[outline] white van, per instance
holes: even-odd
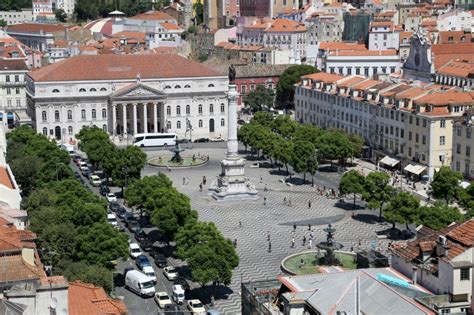
[[[149,266],[145,266],[142,268],[142,272],[147,276],[156,284],[157,281],[155,271],[154,273],[153,267]]]
[[[129,246],[129,253],[131,257],[135,259],[136,258],[141,255],[142,255],[142,253],[141,249],[137,243],[130,243]]]
[[[61,144],[61,149],[67,152],[71,155],[74,155],[75,152],[74,147],[73,145],[65,143],[66,144]]]
[[[116,218],[115,214],[107,214],[107,222],[113,226],[116,227],[118,226],[117,218]]]
[[[154,296],[155,292],[155,288],[153,282],[149,277],[137,270],[133,270],[126,273],[125,282],[125,288],[143,297],[147,296],[149,297]]]
[[[185,297],[185,292],[182,286],[180,285],[173,285],[172,288],[172,297],[175,302],[176,303],[181,305],[182,304],[183,304]]]

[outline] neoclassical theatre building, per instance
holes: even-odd
[[[179,138],[195,139],[201,137],[227,137],[227,105],[228,77],[197,63],[177,55],[165,54],[154,55],[86,55],[73,57],[31,72],[26,76],[28,112],[37,131],[50,137],[64,142],[71,141],[83,126],[97,126],[115,136],[124,136],[138,133],[157,132],[176,132]]]

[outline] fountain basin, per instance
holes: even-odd
[[[317,258],[318,252],[320,257],[324,256],[325,252],[324,250],[310,250],[294,254],[293,254],[283,259],[281,263],[281,270],[285,273],[289,275],[300,275],[320,273],[319,268],[322,267],[329,267],[340,268],[348,270],[356,269],[357,264],[356,261],[356,254],[352,252],[336,250],[334,254],[341,264],[340,266],[331,266],[319,264],[319,259]],[[302,258],[304,262],[304,266],[300,268],[301,260]]]
[[[154,157],[148,160],[147,163],[152,166],[164,168],[170,167],[171,168],[179,168],[196,167],[201,166],[207,163],[209,161],[206,159],[204,159],[196,157],[194,158],[194,162],[192,157],[182,157],[182,161],[178,163],[172,161],[172,156],[168,155],[163,155],[165,156],[160,156]]]

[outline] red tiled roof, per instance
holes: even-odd
[[[20,253],[19,255],[8,255],[0,256],[0,264],[3,268],[0,268],[0,283],[22,281],[34,280],[38,280],[42,277],[45,277],[46,275],[43,270],[41,265],[37,265],[33,266],[24,261]]]
[[[117,38],[125,37],[126,38],[134,38],[139,39],[144,41],[146,38],[146,33],[144,32],[139,32],[125,31],[121,31],[123,32],[118,32],[114,34],[112,34],[112,37]]]
[[[198,63],[177,55],[167,54],[154,55],[136,54],[97,55],[81,56],[72,57],[29,73],[28,75],[35,81],[69,81],[92,80],[105,80],[134,79],[139,73],[142,79],[157,78],[205,77],[222,76],[222,74],[206,67]]]
[[[66,27],[64,25],[58,24],[51,24],[29,23],[23,23],[21,24],[17,24],[7,27],[7,33],[10,32],[14,32],[35,33],[40,33],[41,31],[46,32],[52,32],[65,31]]]
[[[318,73],[316,73],[303,76],[302,79],[310,79],[316,81],[320,81],[326,83],[332,83],[344,78],[343,76],[336,74],[332,73],[320,72]]]
[[[380,81],[374,80],[366,80],[352,86],[351,89],[354,90],[366,90],[380,83]]]
[[[439,106],[439,105],[460,104],[470,104],[474,103],[473,99],[470,93],[466,92],[446,91],[448,92],[436,92],[428,94],[414,101],[417,104],[425,104]]]
[[[472,37],[470,33],[464,33],[464,31],[440,31],[439,34],[438,40],[438,44],[458,43],[462,43],[464,42],[468,43],[471,42]]]
[[[333,51],[329,52],[329,55],[334,56],[390,56],[397,55],[397,51],[394,49],[389,49],[387,50],[382,50],[378,51],[370,50],[352,50]]]
[[[160,23],[162,27],[163,27],[168,30],[181,30],[181,28],[177,25],[173,23],[163,22],[164,23]]]
[[[456,59],[458,60],[452,60],[446,64],[440,67],[437,72],[440,74],[452,76],[468,78],[468,77],[472,77],[474,74],[474,61],[460,60]]]
[[[473,247],[474,245],[474,220],[470,220],[465,222],[460,225],[446,234],[446,238],[447,237],[467,247]]]
[[[176,19],[166,13],[159,11],[147,11],[149,12],[142,13],[135,16],[130,17],[129,19],[149,20],[161,20],[172,21],[176,21]]]
[[[269,32],[285,32],[283,33],[292,32],[306,32],[306,28],[304,24],[292,20],[284,19],[276,19],[272,24],[271,22],[271,26],[264,31]]]
[[[359,83],[365,80],[366,78],[364,77],[355,76],[351,77],[347,77],[343,80],[340,81],[343,81],[338,83],[338,87],[348,87],[355,84]]]
[[[432,51],[435,57],[434,59],[435,65],[435,69],[439,69],[439,68],[453,59],[458,59],[463,60],[474,61],[474,43],[459,43],[457,44],[438,44],[432,45]]]
[[[400,99],[411,99],[422,95],[427,92],[424,89],[416,87],[413,87],[413,88],[403,91],[395,95],[395,98]]]
[[[319,49],[320,50],[326,50],[330,51],[341,50],[350,50],[352,51],[356,50],[360,50],[364,51],[368,49],[364,46],[366,45],[356,43],[340,42],[320,42]]]
[[[10,189],[15,189],[15,187],[11,178],[10,177],[6,168],[2,166],[0,166],[0,185],[2,185]],[[1,62],[0,65],[1,67]]]
[[[80,315],[84,314],[93,315],[101,315],[106,314],[110,315],[115,314],[119,315],[128,313],[126,306],[122,301],[110,299],[102,288],[95,286],[91,284],[83,283],[80,281],[76,281],[69,284],[68,296],[69,312],[70,315]]]

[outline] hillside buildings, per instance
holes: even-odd
[[[228,77],[177,55],[161,54],[157,55],[143,54],[141,55],[111,55],[77,56],[29,73],[26,77],[28,110],[37,131],[57,140],[68,142],[84,126],[95,125],[108,132],[113,136],[152,132],[176,132],[179,138],[227,136],[227,101]]]
[[[474,111],[468,109],[462,117],[454,122],[453,156],[453,162],[451,167],[456,171],[464,175],[465,178],[470,179],[474,179],[474,152],[471,151],[474,150]]]
[[[0,59],[0,121],[3,128],[12,128],[22,123],[27,123],[32,122],[26,114],[26,99],[25,88],[26,90],[25,76],[28,71],[28,69],[24,59],[9,58],[7,59]]]
[[[0,20],[1,20],[5,21],[7,25],[11,25],[34,21],[33,13],[33,9],[23,9],[19,11],[0,11]]]

